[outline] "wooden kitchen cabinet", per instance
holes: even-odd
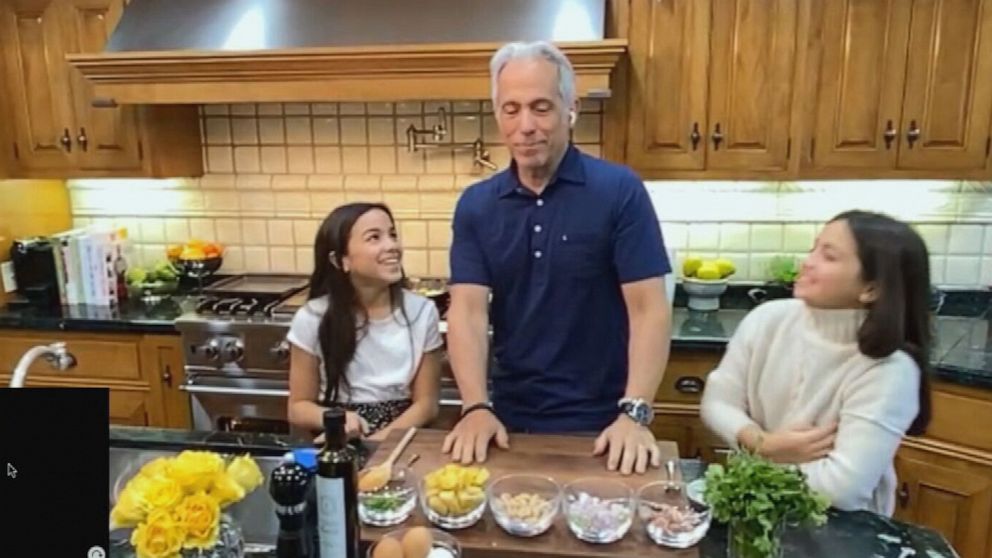
[[[67,54],[96,52],[102,50],[122,11],[124,0],[13,0],[0,3],[0,47],[3,53],[3,80],[6,85],[13,138],[9,145],[14,166],[12,176],[57,178],[84,176],[197,176],[203,172],[198,119],[195,106],[115,106],[107,100],[94,99],[89,84],[64,61]]]
[[[631,64],[627,84],[629,95],[625,154],[627,163],[649,178],[678,176],[683,171],[758,173],[784,172],[790,167],[797,78],[797,46],[800,29],[800,6],[795,0],[632,0],[630,7],[629,48]]]
[[[77,360],[76,366],[61,372],[54,369],[43,359],[36,360],[29,370],[26,386],[45,387],[109,388],[109,419],[112,424],[181,428],[190,428],[190,416],[188,396],[177,388],[184,380],[182,351],[179,336],[80,332],[17,330],[0,330],[0,385],[8,385],[15,365],[30,347],[64,340],[69,351]]]
[[[817,3],[818,15],[819,75],[815,87],[817,97],[809,157],[803,164],[816,176],[863,178],[867,176],[956,176],[960,173],[982,173],[987,168],[992,106],[992,3],[988,0],[831,0]]]
[[[992,548],[992,465],[975,463],[954,455],[928,451],[924,444],[915,444],[910,439],[900,449],[895,462],[898,480],[895,518],[929,527],[941,533],[963,558],[989,558]]]

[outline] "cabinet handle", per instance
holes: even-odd
[[[722,132],[720,123],[716,123],[713,133],[711,137],[714,145],[714,150],[718,150],[720,145],[725,137]]]
[[[892,120],[888,120],[886,129],[883,136],[887,150],[891,149],[892,144],[896,137],[897,137],[897,133],[894,127]]]
[[[87,151],[88,145],[88,139],[86,135],[85,128],[80,127],[80,133],[77,137],[77,142],[80,146],[83,151]]]
[[[907,133],[907,139],[909,148],[912,148],[914,144],[920,137],[921,131],[917,124],[917,120],[911,120],[908,132]]]
[[[72,148],[72,140],[69,134],[69,129],[65,127],[63,136],[59,140],[64,150],[68,153],[70,153]]]
[[[691,376],[685,376],[678,378],[675,382],[675,387],[678,392],[685,394],[697,394],[703,392],[704,383],[703,379]]]
[[[897,499],[900,507],[905,508],[908,506],[910,497],[909,490],[907,483],[903,482],[900,488],[897,493]]]
[[[166,365],[162,373],[161,378],[167,387],[172,387],[172,378],[171,369],[170,365]]]
[[[699,130],[699,126],[698,122],[693,123],[692,131],[690,135],[690,138],[692,145],[693,152],[697,150],[702,137]]]

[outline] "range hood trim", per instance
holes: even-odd
[[[98,104],[183,104],[261,102],[437,100],[466,100],[489,99],[488,61],[501,44],[487,43],[441,44],[318,48],[254,51],[159,51],[68,55],[67,60],[93,85]],[[583,97],[609,97],[611,73],[627,52],[627,39],[605,39],[596,41],[557,44],[572,62],[576,74],[578,93]]]

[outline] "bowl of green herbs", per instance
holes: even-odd
[[[702,497],[711,508],[714,519],[728,525],[728,558],[771,558],[782,556],[781,537],[785,527],[825,524],[829,500],[809,487],[805,476],[798,467],[775,464],[755,454],[740,451],[731,455],[725,465],[714,464],[707,469]]]
[[[358,496],[359,517],[362,522],[369,525],[381,527],[397,525],[407,520],[416,506],[416,481],[411,470],[405,467],[394,466],[390,480],[385,486],[373,491],[359,491]]]

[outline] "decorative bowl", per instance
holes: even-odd
[[[706,280],[702,280],[694,278],[683,278],[683,288],[688,296],[688,306],[691,310],[704,311],[714,311],[719,309],[719,297],[727,290],[728,284],[728,279]]]

